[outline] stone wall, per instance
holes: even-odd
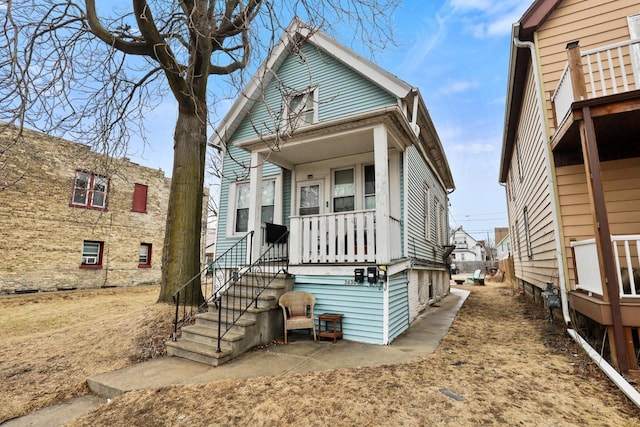
[[[10,181],[24,174],[23,178],[0,194],[0,294],[36,290],[45,291],[74,288],[92,288],[104,286],[132,286],[140,284],[159,283],[161,276],[161,264],[167,206],[169,197],[170,181],[162,171],[141,166],[126,159],[116,159],[95,153],[85,146],[31,131],[25,131],[25,140],[5,153]],[[108,177],[109,181],[106,210],[70,206],[76,170]],[[101,268],[80,268],[84,240],[103,241],[103,259]],[[148,186],[146,213],[132,212],[133,192],[136,183]],[[138,258],[141,243],[152,245],[151,268],[138,268]],[[0,137],[5,139],[9,137],[5,131]]]

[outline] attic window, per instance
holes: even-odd
[[[299,91],[291,93],[285,97],[285,101],[283,118],[285,121],[282,126],[288,131],[292,131],[300,127],[308,125],[317,122],[317,87],[311,88],[304,91]]]

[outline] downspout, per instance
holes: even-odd
[[[555,249],[558,266],[558,278],[561,296],[562,306],[562,311],[565,323],[570,326],[571,322],[568,307],[567,292],[564,273],[564,267],[562,245],[561,240],[559,237],[561,232],[558,220],[558,211],[556,197],[555,186],[552,173],[552,166],[550,150],[547,141],[549,140],[544,101],[542,95],[541,82],[534,42],[520,41],[517,36],[519,25],[515,24],[513,44],[519,48],[528,48],[530,52],[535,84],[537,104],[542,122],[545,150],[545,165],[547,172],[547,182],[551,196],[550,201],[554,234],[556,236],[555,241]]]
[[[640,393],[595,350],[572,328],[568,309],[567,292],[564,274],[564,265],[562,254],[562,247],[559,238],[556,238],[556,254],[559,266],[563,267],[559,272],[559,282],[561,294],[561,303],[564,320],[568,327],[567,332],[585,351],[596,364],[636,406],[640,408]],[[542,120],[546,121],[545,108],[540,85],[541,80],[537,60],[534,43],[519,40],[516,34],[518,34],[519,24],[515,24],[513,32],[514,36],[513,41],[516,47],[529,49],[531,57],[536,91],[536,97]],[[549,138],[546,123],[542,122],[545,141],[545,165],[547,169],[547,179],[552,193],[551,202],[554,232],[555,236],[560,236],[560,231],[556,213],[557,207],[551,167],[551,156],[549,146],[547,142]]]

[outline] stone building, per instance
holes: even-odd
[[[25,129],[23,141],[4,153],[0,162],[6,165],[2,179],[11,182],[22,175],[23,177],[0,193],[0,293],[11,293],[119,286],[159,283],[161,276],[161,263],[170,181],[162,171],[138,165],[125,158],[115,158],[95,153],[86,146]],[[0,133],[0,138],[8,141],[10,129]]]

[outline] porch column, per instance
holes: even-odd
[[[621,316],[619,290],[607,211],[605,202],[595,130],[589,107],[582,107],[583,119],[580,125],[580,132],[587,184],[593,218],[595,235],[601,274],[601,280],[606,288],[605,299],[610,302],[613,327],[614,354],[614,364],[617,360],[618,368],[622,374],[629,374],[629,361],[625,343],[625,335]]]
[[[376,224],[376,262],[379,264],[387,264],[390,260],[390,241],[389,216],[390,210],[388,156],[387,130],[383,125],[375,126],[373,131],[374,145],[375,178]]]
[[[251,152],[250,175],[250,202],[248,224],[248,231],[254,231],[252,248],[251,249],[251,262],[256,261],[260,255],[262,240],[261,231],[261,218],[263,170],[264,154],[257,152]]]

